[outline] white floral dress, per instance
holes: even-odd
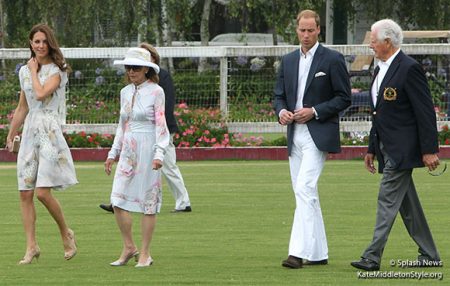
[[[165,99],[164,92],[160,86],[147,80],[140,85],[129,84],[121,90],[120,98],[121,102],[120,117],[113,145],[107,157],[113,159],[120,155],[114,178],[111,196],[112,205],[128,211],[146,214],[155,214],[159,212],[162,200],[161,172],[152,168],[152,160],[157,159],[162,161],[170,138],[164,114]]]
[[[32,87],[31,73],[26,65],[22,66],[19,72],[20,85],[22,90],[24,91],[29,110],[24,122],[21,143],[17,161],[18,189],[23,191],[26,190],[32,190],[38,187],[50,187],[59,190],[78,183],[73,162],[70,151],[61,130],[60,123],[61,106],[63,108],[65,101],[65,87],[68,81],[67,73],[60,70],[58,66],[52,63],[46,65],[42,65],[38,75],[40,83],[44,84],[47,79],[56,74],[59,73],[61,81],[53,95],[49,96],[43,101],[36,100],[34,91]]]

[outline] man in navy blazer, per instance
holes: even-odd
[[[378,198],[376,222],[372,241],[359,260],[350,264],[356,268],[370,271],[379,270],[381,259],[390,231],[399,211],[409,234],[418,246],[419,255],[417,261],[411,261],[411,266],[443,266],[434,242],[417,194],[412,177],[413,168],[426,166],[432,171],[439,165],[438,150],[438,139],[435,113],[430,92],[424,72],[419,63],[399,50],[403,37],[400,25],[389,19],[384,19],[372,24],[370,39],[370,47],[380,61],[375,71],[375,75],[371,88],[372,120],[368,152],[365,157],[365,167],[370,173],[375,173],[374,160],[376,155],[379,167],[379,172],[383,174],[381,181]]]
[[[303,264],[318,265],[328,263],[328,249],[323,220],[318,196],[317,183],[324,165],[327,153],[340,153],[339,113],[349,106],[351,102],[351,91],[347,69],[342,54],[324,47],[318,43],[318,37],[320,33],[320,18],[316,12],[309,10],[305,10],[298,14],[296,31],[300,42],[301,48],[284,56],[281,61],[274,93],[274,108],[279,119],[279,123],[287,126],[288,151],[292,184],[296,201],[296,206],[290,241],[288,258],[282,262],[282,266],[292,268],[301,268]]]

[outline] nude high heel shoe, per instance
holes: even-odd
[[[144,263],[143,264],[139,263],[135,265],[136,268],[143,267],[150,267],[148,266],[152,265],[153,261],[152,257],[148,257],[147,261]]]
[[[36,247],[35,249],[31,251],[26,253],[24,257],[17,263],[20,265],[31,264],[32,261],[35,257],[37,262],[40,255],[40,251],[39,247]]]
[[[69,229],[68,232],[68,236],[70,241],[69,243],[70,249],[69,251],[65,251],[64,255],[64,259],[67,260],[69,260],[73,258],[77,253],[77,249],[75,237],[73,230]]]
[[[127,264],[130,259],[134,257],[135,261],[137,262],[139,258],[139,253],[137,250],[127,255],[124,260],[120,260],[120,259],[109,264],[112,266],[123,266]]]

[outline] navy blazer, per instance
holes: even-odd
[[[165,97],[165,113],[166,121],[170,134],[176,133],[179,129],[174,115],[175,99],[175,90],[171,76],[169,72],[161,68],[160,70],[159,77],[160,81],[159,84],[164,91]]]
[[[339,121],[339,113],[348,107],[351,103],[351,90],[348,73],[343,55],[333,50],[326,48],[319,44],[312,61],[305,88],[303,102],[303,107],[314,107],[318,115],[318,119],[314,118],[307,122],[308,129],[317,148],[322,151],[332,153],[337,153],[341,151],[340,144]],[[300,50],[298,49],[286,55],[282,58],[278,73],[276,85],[274,91],[274,101],[273,103],[276,114],[279,118],[279,113],[283,109],[293,112],[297,101],[298,77],[300,54]],[[287,126],[288,154],[290,155],[292,150],[294,129],[297,123],[293,122]]]
[[[438,153],[438,137],[435,111],[426,77],[422,68],[418,62],[400,51],[391,64],[380,86],[376,104],[374,107],[371,99],[372,117],[372,127],[370,133],[368,153],[376,154],[379,165],[379,172],[382,173],[384,166],[384,160],[379,148],[379,142],[382,142],[386,152],[392,159],[396,169],[401,170],[424,166],[422,159],[422,154],[433,154]]]

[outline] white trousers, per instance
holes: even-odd
[[[188,193],[184,183],[184,181],[180,171],[176,163],[176,151],[175,147],[173,143],[173,134],[170,135],[170,141],[165,153],[162,169],[162,175],[166,178],[169,188],[174,196],[175,202],[175,209],[180,210],[184,209],[188,206],[190,206],[190,201]]]
[[[297,124],[294,129],[293,148],[289,160],[292,183],[296,201],[296,205],[289,247],[289,255],[313,261],[328,259],[328,250],[326,237],[319,199],[317,184],[325,162],[327,153],[318,150],[310,135],[307,125],[303,124]]]

